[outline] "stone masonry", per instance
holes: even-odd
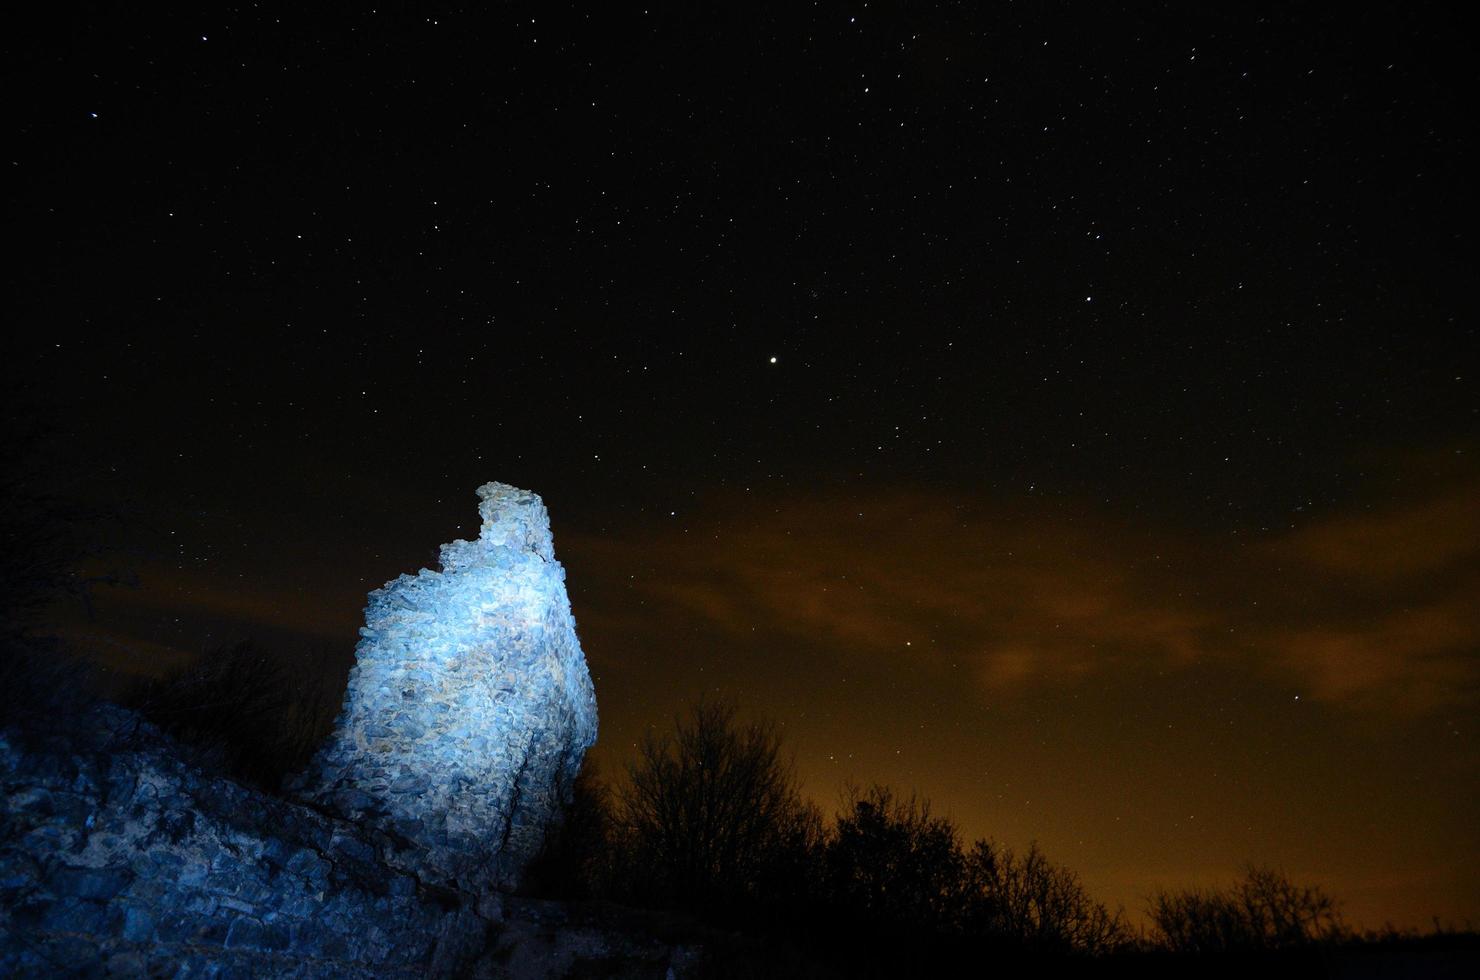
[[[539,497],[492,482],[480,489],[481,534],[442,547],[441,570],[402,576],[372,594],[344,706],[333,735],[294,787],[300,802],[255,791],[191,766],[168,738],[130,711],[106,703],[32,727],[0,729],[0,976],[346,977],[509,976],[519,956],[541,960],[543,948],[502,915],[505,892],[534,853],[597,732],[594,695]],[[582,931],[561,961],[630,953],[643,969],[674,975],[662,945],[601,944]]]
[[[441,547],[440,569],[403,575],[371,594],[342,713],[331,736],[295,789],[301,797],[355,822],[373,826],[403,843],[398,860],[421,878],[475,893],[512,884],[536,850],[597,732],[596,702],[590,677],[575,631],[561,566],[555,559],[547,512],[539,496],[498,482],[479,487],[481,527],[477,540],[458,540]]]

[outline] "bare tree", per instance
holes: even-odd
[[[323,647],[307,658],[289,657],[280,651],[260,649],[248,640],[205,653],[188,666],[139,683],[126,697],[127,703],[169,733],[188,751],[194,761],[270,790],[276,790],[283,777],[302,768],[331,729],[340,701],[319,662],[329,655]]]
[[[547,827],[542,848],[526,869],[521,886],[528,893],[544,897],[586,899],[602,894],[611,881],[613,830],[611,823],[611,794],[601,779],[593,760],[588,758],[571,784],[570,799]]]
[[[1165,947],[1178,952],[1217,952],[1280,949],[1336,940],[1346,935],[1336,902],[1317,886],[1296,885],[1280,872],[1251,864],[1228,890],[1203,890],[1157,891],[1149,901],[1148,912],[1155,929],[1155,940]]]
[[[963,865],[955,827],[948,818],[932,816],[929,801],[915,796],[897,797],[890,788],[875,784],[865,792],[849,789],[846,810],[840,814],[825,856],[827,881],[832,901],[846,913],[866,920],[937,931],[951,921],[960,902]]]
[[[962,905],[963,927],[967,932],[994,935],[1035,949],[1096,955],[1122,948],[1130,942],[1130,933],[1119,911],[1113,912],[1089,896],[1076,874],[1049,861],[1035,843],[1019,858],[1011,849],[978,840],[964,859],[964,899]]]
[[[676,718],[673,734],[650,733],[643,741],[617,797],[618,832],[629,862],[628,884],[660,900],[720,903],[755,895],[757,882],[773,873],[778,860],[807,833],[809,811],[801,799],[791,763],[782,756],[782,741],[772,725],[758,722],[741,723],[732,704],[704,700]]]
[[[106,584],[137,584],[130,571],[102,567],[102,560],[118,556],[103,531],[115,516],[56,489],[65,482],[62,464],[47,447],[48,431],[17,416],[17,406],[6,399],[0,433],[0,722],[57,722],[73,715],[91,696],[90,664],[49,633],[49,619],[63,600],[79,601],[91,616],[93,588]]]

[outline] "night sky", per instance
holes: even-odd
[[[783,725],[807,792],[831,811],[846,780],[919,790],[970,834],[1043,849],[1135,917],[1155,886],[1226,883],[1251,859],[1326,886],[1357,925],[1480,922],[1480,522],[1468,108],[1474,48],[1447,8],[1408,3],[1343,5],[1327,16],[1299,5],[787,4],[683,12],[604,3],[573,14],[541,4],[304,19],[296,4],[142,21],[136,10],[73,9],[6,39],[11,326],[2,373],[12,420],[46,429],[45,459],[68,491],[125,515],[119,539],[142,587],[110,592],[67,635],[121,672],[153,670],[242,637],[313,658],[352,645],[368,589],[434,561],[438,543],[477,532],[475,486],[494,479],[538,491],[547,503],[602,714],[597,764],[615,774],[644,730],[708,691]]]

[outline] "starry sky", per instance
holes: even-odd
[[[44,425],[46,464],[68,491],[125,515],[116,532],[142,587],[108,593],[67,635],[123,672],[157,669],[245,636],[318,662],[352,644],[367,590],[434,561],[438,543],[476,532],[475,486],[499,479],[545,497],[601,708],[597,764],[615,773],[643,732],[701,693],[723,694],[783,726],[807,792],[830,809],[847,780],[925,793],[969,835],[1043,848],[1133,918],[1155,886],[1225,883],[1250,859],[1325,885],[1358,925],[1480,922],[1480,608],[1480,522],[1470,245],[1469,121],[1459,99],[1474,54],[1448,7],[1384,2],[1326,13],[1295,5],[798,3],[715,9],[517,4],[471,9],[364,10],[330,20],[267,4],[149,19],[131,11],[76,6],[5,42],[11,108],[6,197],[20,251],[9,264],[12,325],[1,369],[10,421]]]

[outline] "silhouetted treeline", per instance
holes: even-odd
[[[649,734],[622,780],[611,788],[588,771],[578,781],[565,825],[553,829],[526,881],[529,891],[560,897],[604,900],[691,912],[714,924],[760,932],[800,946],[856,950],[881,970],[891,956],[986,948],[1077,956],[1098,955],[1129,947],[1136,938],[1119,913],[1092,899],[1071,871],[1051,863],[1035,845],[1021,855],[984,839],[965,845],[952,821],[932,813],[928,801],[877,786],[853,790],[832,820],[803,798],[774,726],[740,721],[732,705],[703,701],[678,718],[671,732]]]
[[[1409,957],[1428,975],[1448,975],[1448,964],[1475,961],[1475,933],[1355,934],[1341,923],[1337,903],[1318,887],[1293,883],[1275,870],[1251,866],[1226,889],[1159,891],[1147,900],[1150,931],[1137,931],[1086,892],[1075,873],[1050,861],[1034,844],[1022,853],[987,840],[964,842],[953,822],[932,812],[928,801],[877,785],[853,790],[830,819],[803,797],[774,725],[741,721],[732,705],[703,701],[676,719],[672,731],[648,735],[622,777],[608,784],[589,765],[574,782],[573,798],[525,878],[531,894],[672,910],[748,939],[723,952],[715,976],[935,975],[1019,968],[1046,959],[1138,975],[1329,974],[1331,962],[1352,950]],[[244,642],[204,654],[188,667],[139,682],[124,700],[175,737],[190,760],[270,791],[302,768],[331,728],[342,698],[345,660],[325,649],[297,657]],[[89,584],[125,579],[120,574],[82,575],[79,563],[97,552],[84,529],[91,516],[12,473],[0,478],[0,725],[64,718],[88,687],[79,666],[47,632],[38,614],[59,598],[86,596]]]
[[[1248,865],[1242,877],[1226,890],[1157,891],[1151,898],[1148,911],[1160,944],[1173,951],[1218,953],[1254,949],[1284,949],[1343,939],[1350,934],[1342,924],[1335,901],[1317,886],[1296,885],[1274,870]]]
[[[1093,961],[1101,971],[1165,975],[1188,968],[1187,957],[1215,972],[1318,970],[1332,948],[1419,941],[1395,933],[1358,935],[1341,923],[1336,902],[1316,886],[1297,885],[1275,870],[1251,866],[1226,890],[1159,891],[1148,900],[1149,930],[1139,930],[1087,893],[1075,873],[1050,861],[1035,844],[1022,853],[984,839],[965,844],[953,822],[932,812],[928,801],[877,785],[851,790],[831,820],[803,798],[774,726],[740,721],[733,706],[703,701],[676,719],[671,732],[649,734],[621,779],[610,786],[589,769],[577,780],[565,824],[551,829],[544,852],[529,870],[525,888],[533,894],[676,910],[813,954],[842,974],[911,974],[978,966],[985,955],[999,965],[1051,958],[1061,964]],[[767,973],[769,960],[753,968]]]

